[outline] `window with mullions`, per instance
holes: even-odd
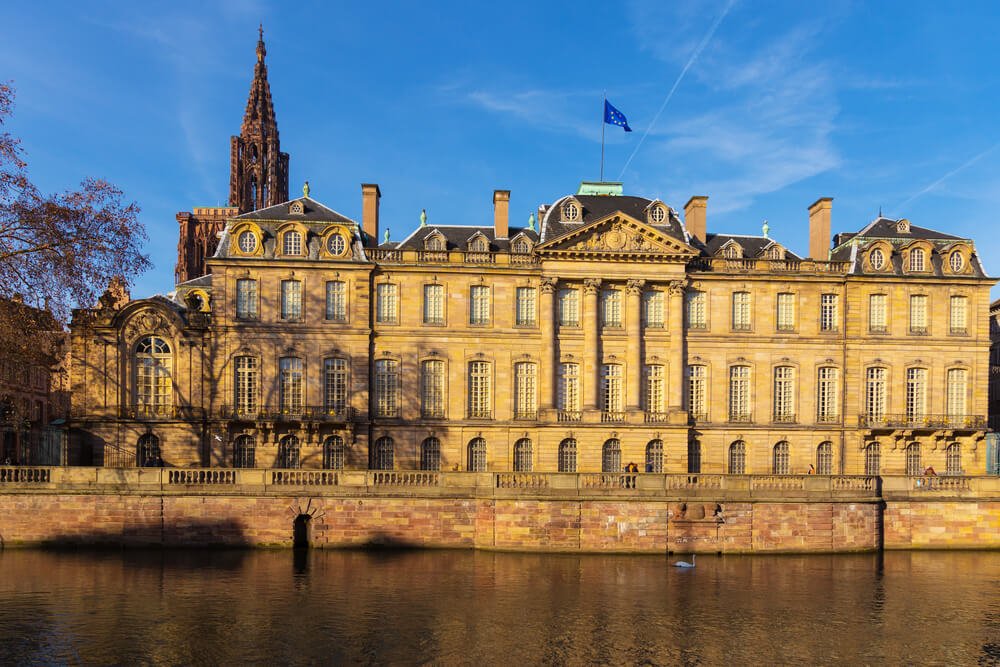
[[[326,284],[326,318],[328,321],[341,322],[347,322],[347,300],[346,283],[343,281],[328,281]]]
[[[283,437],[279,444],[275,467],[283,469],[295,469],[300,467],[300,445],[298,437],[291,435]]]
[[[602,326],[610,328],[622,328],[622,305],[621,290],[612,288],[601,290],[600,297],[600,304],[601,320]]]
[[[778,293],[776,303],[776,328],[780,331],[793,331],[795,328],[795,293]]]
[[[776,444],[773,449],[773,458],[772,473],[776,475],[786,475],[790,474],[790,462],[789,443],[786,441],[781,441]]]
[[[826,332],[836,332],[839,328],[839,295],[835,294],[822,294],[820,306],[820,330]]]
[[[949,418],[956,420],[962,417],[966,414],[966,401],[968,389],[967,370],[954,368],[947,371],[946,380],[946,412]]]
[[[280,294],[281,298],[280,311],[281,320],[296,321],[302,319],[302,298],[301,281],[295,280],[283,280],[280,284]]]
[[[258,319],[258,282],[254,279],[238,279],[236,282],[236,317],[239,319],[250,320],[254,320]]]
[[[537,413],[537,364],[530,362],[519,362],[514,365],[515,397],[514,415],[515,419],[534,419]]]
[[[706,292],[695,290],[686,293],[687,307],[688,329],[703,330],[707,328],[707,297]]]
[[[468,448],[468,463],[467,470],[474,472],[487,472],[487,446],[485,438],[477,437],[470,441]]]
[[[646,365],[645,370],[645,408],[647,412],[661,414],[665,412],[665,374],[663,365]]]
[[[704,420],[707,416],[707,405],[706,380],[707,374],[705,366],[697,365],[693,365],[687,367],[688,383],[688,412],[695,420]]]
[[[302,412],[304,400],[304,382],[303,363],[301,358],[291,357],[284,357],[279,360],[280,378],[280,409],[283,414],[298,414]]]
[[[444,312],[444,289],[443,285],[435,284],[425,284],[424,289],[423,323],[429,325],[442,325],[445,323]]]
[[[327,358],[324,363],[324,400],[325,408],[328,414],[339,414],[346,411],[348,395],[348,364],[346,359],[340,358]]]
[[[729,389],[729,422],[747,422],[751,421],[750,404],[750,366],[732,366],[730,370]]]
[[[749,292],[735,292],[732,296],[732,329],[735,331],[748,331],[752,329],[751,314],[751,296]]]
[[[648,290],[643,293],[644,324],[648,328],[662,329],[665,325],[665,303],[664,292],[660,290]]]
[[[622,367],[620,364],[607,364],[602,366],[601,375],[602,409],[607,412],[621,412],[623,409],[623,403],[622,378],[623,380]]]
[[[833,475],[833,446],[832,442],[826,441],[819,444],[817,451],[817,457],[816,472],[820,475]]]
[[[532,443],[530,439],[522,438],[515,442],[514,446],[513,469],[516,472],[532,472]]]
[[[740,440],[732,443],[729,448],[729,457],[728,474],[746,474],[746,443]]]
[[[323,456],[323,468],[326,469],[340,470],[344,468],[345,462],[345,448],[343,438],[337,435],[334,435],[327,438],[324,443]]]
[[[906,397],[906,415],[908,421],[917,421],[923,418],[926,414],[926,405],[927,373],[926,369],[920,368],[909,368],[907,372]]]
[[[967,333],[967,297],[958,295],[954,295],[950,297],[950,333],[954,335],[961,335]]]
[[[915,334],[926,334],[928,329],[927,324],[927,311],[928,297],[925,295],[910,295],[910,333]]]
[[[295,231],[287,231],[283,236],[283,254],[287,256],[297,256],[302,254],[302,236],[301,232]]]
[[[917,476],[922,474],[923,470],[921,459],[921,449],[920,444],[916,442],[912,442],[905,448],[905,474],[909,476]]]
[[[958,443],[951,443],[946,450],[946,474],[959,475],[963,474],[961,452],[961,445]]]
[[[869,298],[869,331],[872,333],[885,333],[887,330],[887,295],[883,294],[872,294]]]
[[[887,401],[887,369],[880,367],[871,367],[866,370],[866,400],[865,407],[868,418],[872,421],[881,421],[885,413]]]
[[[574,363],[564,363],[560,365],[558,400],[559,398],[559,410],[575,412],[580,410],[579,377],[579,365]]]
[[[569,438],[560,442],[558,449],[558,472],[576,472],[577,454],[577,444],[575,439]]]
[[[620,442],[617,438],[613,438],[606,441],[602,447],[602,472],[607,473],[619,472],[623,470],[621,460],[621,447]]]
[[[421,442],[420,457],[420,469],[426,471],[436,471],[440,470],[441,464],[441,451],[440,440],[435,437],[428,437]]]
[[[563,288],[558,290],[557,302],[559,325],[562,327],[578,327],[580,324],[579,295],[579,290],[575,288]]]
[[[483,361],[473,361],[468,364],[468,417],[476,419],[488,419],[492,418],[491,409],[491,363]]]
[[[238,416],[254,416],[257,412],[257,403],[259,391],[259,378],[258,361],[255,357],[245,356],[235,357],[235,390],[234,403]]]
[[[253,436],[244,434],[236,437],[233,447],[233,468],[255,468],[255,440]]]
[[[376,322],[383,324],[394,324],[398,323],[398,302],[397,285],[392,283],[380,283],[376,285]]]
[[[645,471],[653,473],[662,473],[664,465],[664,450],[662,440],[655,439],[647,443],[645,455]]]
[[[533,327],[537,325],[536,311],[537,313],[536,300],[537,289],[531,287],[518,287],[516,290],[515,307],[515,326]]]
[[[161,457],[159,438],[154,434],[148,433],[143,435],[138,439],[136,455],[136,467],[162,467],[163,463]]]
[[[822,367],[818,369],[817,386],[817,421],[821,423],[827,423],[839,420],[839,369],[832,367]]]
[[[390,418],[398,417],[399,403],[399,366],[398,361],[390,359],[383,359],[375,361],[375,417]]]
[[[796,420],[795,399],[795,368],[790,366],[780,366],[774,368],[773,421],[777,423],[791,423]]]
[[[880,474],[881,451],[879,442],[869,443],[865,448],[865,474],[869,476],[875,476]]]
[[[391,437],[385,436],[376,440],[371,449],[370,453],[369,468],[372,470],[385,471],[394,469],[394,442]]]
[[[147,336],[140,339],[135,348],[134,367],[134,379],[136,410],[144,414],[167,414],[172,406],[172,357],[169,345],[161,337]]]
[[[445,364],[443,360],[428,360],[421,363],[421,413],[424,418],[440,419],[445,417]]]
[[[475,325],[488,325],[490,322],[490,288],[487,286],[477,285],[470,288],[470,324]]]

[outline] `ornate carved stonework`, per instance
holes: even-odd
[[[162,334],[167,333],[169,329],[169,325],[165,318],[159,313],[152,310],[142,310],[132,316],[129,320],[124,329],[125,340],[130,342],[142,335],[153,334]]]
[[[627,293],[630,295],[639,295],[641,294],[646,283],[646,280],[636,279],[628,280],[626,286]]]
[[[547,294],[551,294],[555,291],[558,280],[556,278],[548,277],[543,277],[540,279],[541,291]]]
[[[584,283],[584,290],[585,294],[590,295],[596,295],[600,288],[602,281],[598,278],[588,278],[583,281]]]
[[[619,216],[589,225],[568,236],[563,237],[552,244],[545,243],[538,246],[539,251],[591,254],[633,255],[638,254],[682,258],[692,257],[698,253],[685,244],[670,237],[661,231],[626,217]]]
[[[676,296],[684,294],[685,285],[685,281],[681,280],[676,280],[672,281],[668,284],[668,290],[671,296]]]

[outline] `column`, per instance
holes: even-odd
[[[599,319],[598,314],[598,295],[602,279],[596,278],[589,278],[584,280],[584,292],[582,322],[584,337],[583,365],[581,369],[582,379],[582,386],[583,410],[596,410],[598,403],[598,381],[597,377],[601,363],[598,334]]]
[[[625,388],[626,396],[626,410],[631,412],[641,409],[641,385],[643,370],[642,350],[643,346],[643,335],[641,317],[641,296],[645,284],[645,280],[628,280],[626,287],[627,299],[626,304],[626,384]]]
[[[549,277],[543,277],[540,282],[540,328],[541,338],[539,368],[539,390],[540,410],[548,410],[554,408],[554,377],[556,369],[557,342],[555,332],[555,324],[554,295],[558,279]]]
[[[669,401],[668,410],[678,410],[682,408],[681,402],[684,394],[683,386],[686,363],[685,342],[685,333],[683,327],[684,292],[685,282],[681,280],[669,282],[668,289],[669,298],[668,309],[668,329],[670,337],[669,350],[669,360],[667,395]]]

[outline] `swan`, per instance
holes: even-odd
[[[677,561],[672,565],[679,568],[692,568],[696,567],[695,558],[696,560],[696,554],[692,554],[692,558],[691,562],[681,561]]]

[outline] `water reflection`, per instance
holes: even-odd
[[[356,663],[606,663],[622,664],[905,663],[995,664],[1000,657],[1000,553],[922,553],[844,556],[702,557],[694,570],[672,569],[667,558],[642,556],[594,556],[415,551],[398,552],[236,551],[64,552],[0,551],[0,659],[4,664],[29,662],[214,664],[347,662]]]

